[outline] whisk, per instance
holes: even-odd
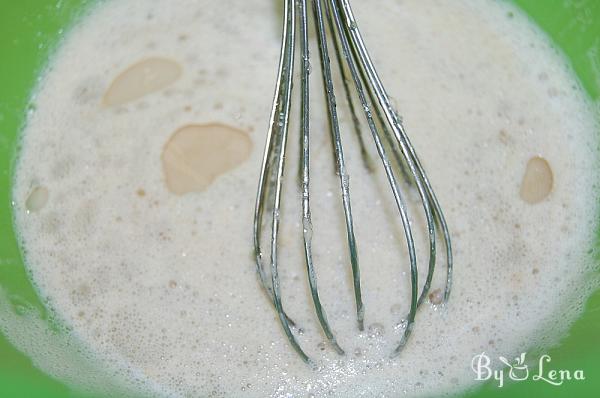
[[[410,263],[411,301],[402,338],[390,355],[396,357],[406,344],[413,329],[416,311],[428,295],[436,263],[436,239],[439,234],[445,246],[446,266],[446,277],[443,301],[448,301],[452,280],[452,251],[449,231],[440,206],[429,181],[403,126],[401,118],[392,105],[369,55],[352,10],[349,0],[311,0],[315,26],[336,169],[339,178],[352,277],[358,330],[364,330],[365,309],[362,300],[358,245],[355,239],[350,192],[349,177],[345,163],[329,51],[329,47],[332,43],[342,83],[365,166],[372,171],[374,167],[367,153],[350,87],[353,85],[387,177],[402,224],[407,244]],[[294,322],[285,312],[281,297],[281,287],[278,272],[278,233],[282,217],[280,213],[286,146],[288,136],[294,71],[297,25],[299,30],[300,66],[300,134],[301,142],[300,175],[302,195],[302,217],[305,263],[313,303],[322,330],[328,341],[337,353],[343,355],[344,351],[337,341],[320,300],[312,254],[312,227],[310,205],[309,143],[310,139],[309,75],[311,71],[309,53],[307,0],[284,0],[284,20],[277,80],[257,192],[253,228],[253,233],[257,270],[260,284],[271,300],[289,342],[294,349],[307,364],[315,364],[301,347],[293,332]],[[401,190],[398,174],[402,177],[410,188],[416,187],[426,219],[429,248],[428,269],[426,279],[419,294],[417,259],[408,206]],[[265,267],[261,245],[265,211],[271,211],[270,248],[270,267]]]

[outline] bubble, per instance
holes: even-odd
[[[385,329],[382,323],[374,323],[368,326],[368,335],[370,338],[381,337],[385,334]]]

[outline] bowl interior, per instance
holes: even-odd
[[[20,132],[29,108],[28,99],[40,71],[65,31],[91,6],[99,0],[38,0],[34,2],[4,2],[0,7],[0,84],[0,193],[0,291],[0,305],[3,300],[17,311],[24,308],[35,310],[44,316],[47,312],[27,276],[12,224],[11,205],[11,183],[12,167]],[[596,0],[582,0],[575,2],[559,0],[514,0],[540,27],[548,33],[555,43],[568,57],[588,94],[595,101],[600,100],[600,2]],[[500,389],[494,382],[483,383],[474,390],[464,394],[465,397],[538,396],[594,396],[600,389],[600,349],[597,336],[600,329],[600,289],[589,299],[585,311],[559,345],[548,352],[559,369],[584,369],[586,380],[582,382],[573,382],[557,387],[545,383],[531,381],[511,383]],[[0,329],[0,393],[4,396],[66,396],[70,388],[35,368],[28,357],[10,344],[2,334]],[[600,249],[600,235],[598,242],[592,250]]]

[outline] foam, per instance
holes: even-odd
[[[339,358],[324,342],[310,303],[302,257],[300,203],[294,171],[298,153],[297,140],[291,137],[282,213],[281,273],[286,309],[304,330],[298,340],[322,367],[317,373],[306,367],[289,347],[267,299],[259,289],[251,256],[251,224],[255,191],[271,99],[280,38],[278,10],[268,2],[223,0],[219,2],[178,0],[167,3],[129,0],[102,4],[66,37],[34,96],[35,110],[29,115],[15,177],[15,216],[31,277],[43,298],[67,327],[69,337],[89,351],[84,358],[102,360],[108,376],[143,393],[172,396],[380,396],[449,394],[472,386],[471,358],[482,351],[508,357],[527,348],[554,345],[581,312],[586,298],[598,285],[588,249],[592,247],[597,216],[597,126],[593,109],[564,59],[524,16],[503,2],[439,1],[355,2],[355,12],[388,91],[392,94],[442,204],[454,238],[455,262],[454,291],[447,307],[424,305],[418,314],[413,336],[401,356],[392,361],[384,359],[402,334],[402,316],[408,308],[408,259],[382,169],[374,177],[363,170],[356,143],[349,133],[344,136],[363,279],[367,332],[356,331],[337,177],[333,174],[322,98],[313,103],[312,192],[315,260],[324,307],[347,357]],[[215,179],[206,191],[177,196],[167,190],[161,168],[161,152],[172,132],[189,123],[222,123],[247,132],[254,145],[247,161]],[[102,99],[115,77],[148,56],[174,60],[181,66],[181,76],[167,87],[122,105],[102,107]],[[518,196],[526,165],[532,156],[542,156],[551,165],[555,186],[547,199],[532,206]],[[43,370],[69,381],[77,380],[79,361],[58,360],[42,349],[27,351]],[[17,346],[27,346],[14,319],[3,309],[3,329]],[[26,199],[37,186],[48,190],[47,202],[35,212],[27,212]],[[313,93],[319,94],[317,61],[312,75]],[[349,115],[341,109],[342,131],[349,131]],[[442,287],[442,268],[434,280],[433,289]],[[42,328],[32,328],[32,335],[43,335]],[[103,384],[89,381],[90,389]],[[416,227],[424,221],[414,216]]]

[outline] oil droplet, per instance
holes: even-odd
[[[46,204],[48,200],[49,196],[49,192],[47,188],[40,186],[36,186],[31,192],[28,196],[25,203],[26,209],[30,212],[35,212],[41,210]]]
[[[520,194],[521,198],[526,202],[532,204],[538,203],[545,199],[550,193],[553,187],[553,175],[552,170],[547,160],[539,156],[535,156],[528,161],[521,185]]]
[[[181,76],[182,70],[180,65],[176,62],[169,59],[156,57],[143,60],[136,63],[126,69],[114,79],[104,96],[103,103],[108,106],[119,105],[132,101],[168,86],[174,82]]]
[[[191,192],[199,192],[204,190],[219,176],[237,167],[249,157],[252,147],[252,142],[247,133],[233,127],[218,123],[212,123],[203,125],[187,125],[174,132],[163,148],[162,163],[168,189],[174,194],[181,195]]]

